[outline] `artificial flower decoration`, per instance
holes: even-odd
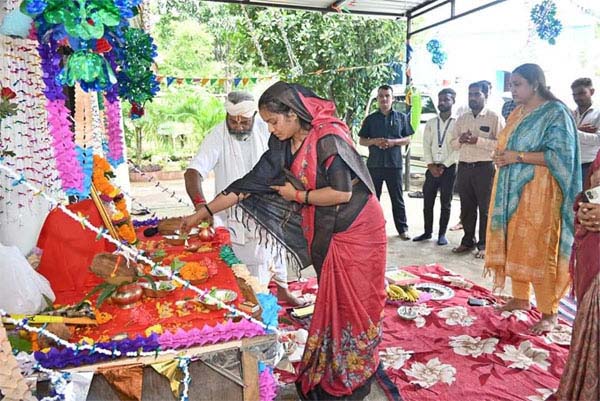
[[[447,54],[443,51],[441,43],[436,39],[432,39],[427,43],[426,47],[428,51],[432,56],[432,62],[436,65],[441,69],[447,60]]]
[[[142,0],[24,0],[20,10],[33,17],[41,42],[46,43],[52,41],[73,50],[58,77],[60,84],[71,86],[77,81],[84,90],[104,91],[109,90],[117,84],[117,75],[120,81],[118,93],[122,98],[138,103],[141,107],[155,96],[159,89],[155,76],[150,67],[157,52],[151,37],[140,29],[130,28],[127,20],[138,13],[137,8]]]
[[[138,14],[138,7],[142,0],[22,0],[20,11],[33,18],[35,37],[40,43],[38,47],[41,61],[49,121],[49,129],[53,139],[54,154],[63,190],[69,195],[84,197],[89,196],[89,184],[91,179],[92,161],[90,152],[75,143],[73,137],[72,123],[62,86],[74,86],[77,82],[84,91],[104,92],[103,104],[106,111],[104,125],[107,131],[109,152],[107,156],[110,163],[115,167],[124,162],[123,152],[124,144],[119,97],[136,103],[134,116],[142,117],[144,103],[152,100],[159,88],[151,67],[157,51],[151,37],[139,29],[130,29],[128,19]]]
[[[120,23],[121,17],[119,9],[115,6],[113,1],[109,0],[49,0],[45,1],[41,0],[25,0],[22,7],[31,17],[36,18],[41,15],[48,24],[53,25],[59,25],[63,26],[66,33],[73,38],[78,38],[86,41],[92,39],[98,39],[104,36],[105,31],[105,27],[115,27]]]
[[[17,104],[10,102],[16,97],[16,93],[11,89],[7,87],[0,87],[0,125],[2,120],[8,117],[17,113]]]
[[[536,25],[536,30],[540,39],[547,40],[549,44],[554,45],[556,42],[555,38],[559,35],[562,30],[562,24],[556,17],[557,7],[553,0],[544,0],[532,8],[530,17],[532,22]]]
[[[85,51],[77,51],[70,56],[65,66],[59,74],[57,78],[62,85],[73,86],[78,82],[82,83],[82,88],[87,91],[92,90],[101,91],[109,88],[117,82],[116,76],[105,58],[96,53]]]
[[[150,100],[155,96],[159,89],[159,85],[151,69],[154,57],[156,57],[156,47],[150,35],[139,29],[133,28],[129,28],[124,32],[125,45],[123,55],[123,59],[122,68],[118,75],[119,87],[119,94],[121,98],[129,100],[133,104],[143,107],[144,103]]]

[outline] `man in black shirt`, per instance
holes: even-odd
[[[383,85],[378,88],[377,102],[378,100],[379,110],[369,115],[364,121],[359,134],[361,145],[369,147],[369,155],[367,165],[373,181],[378,199],[381,195],[383,182],[386,182],[392,205],[392,209],[395,226],[402,240],[409,240],[408,229],[402,190],[402,156],[401,147],[410,143],[410,137],[414,132],[405,114],[392,110],[393,96],[393,89],[388,85]]]

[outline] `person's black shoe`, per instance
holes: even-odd
[[[448,241],[445,235],[441,234],[438,237],[437,244],[441,246],[449,244],[448,243]]]
[[[423,234],[417,237],[413,238],[413,240],[414,242],[418,242],[431,239],[433,235],[426,233]]]
[[[404,241],[409,241],[411,239],[409,235],[405,232],[403,232],[399,234],[399,238]]]

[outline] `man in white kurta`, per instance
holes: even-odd
[[[215,194],[219,194],[231,183],[248,173],[267,149],[270,134],[267,126],[257,113],[256,103],[251,93],[236,91],[229,94],[225,103],[227,114],[226,120],[215,127],[204,139],[197,154],[191,161],[185,173],[186,191],[197,209],[206,204],[201,185],[202,180],[206,178],[211,170],[215,173]],[[230,228],[233,249],[237,257],[246,264],[251,274],[258,278],[261,284],[267,285],[272,276],[277,285],[279,300],[294,304],[299,303],[287,289],[287,271],[285,262],[276,257],[271,249],[259,244],[259,239],[254,233],[254,227],[245,228],[235,219],[233,210],[229,209],[214,215],[214,225],[222,225]]]

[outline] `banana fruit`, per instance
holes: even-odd
[[[412,302],[416,302],[419,298],[420,292],[412,286],[399,286],[394,284],[390,284],[386,289],[387,296],[390,300],[399,301]]]

